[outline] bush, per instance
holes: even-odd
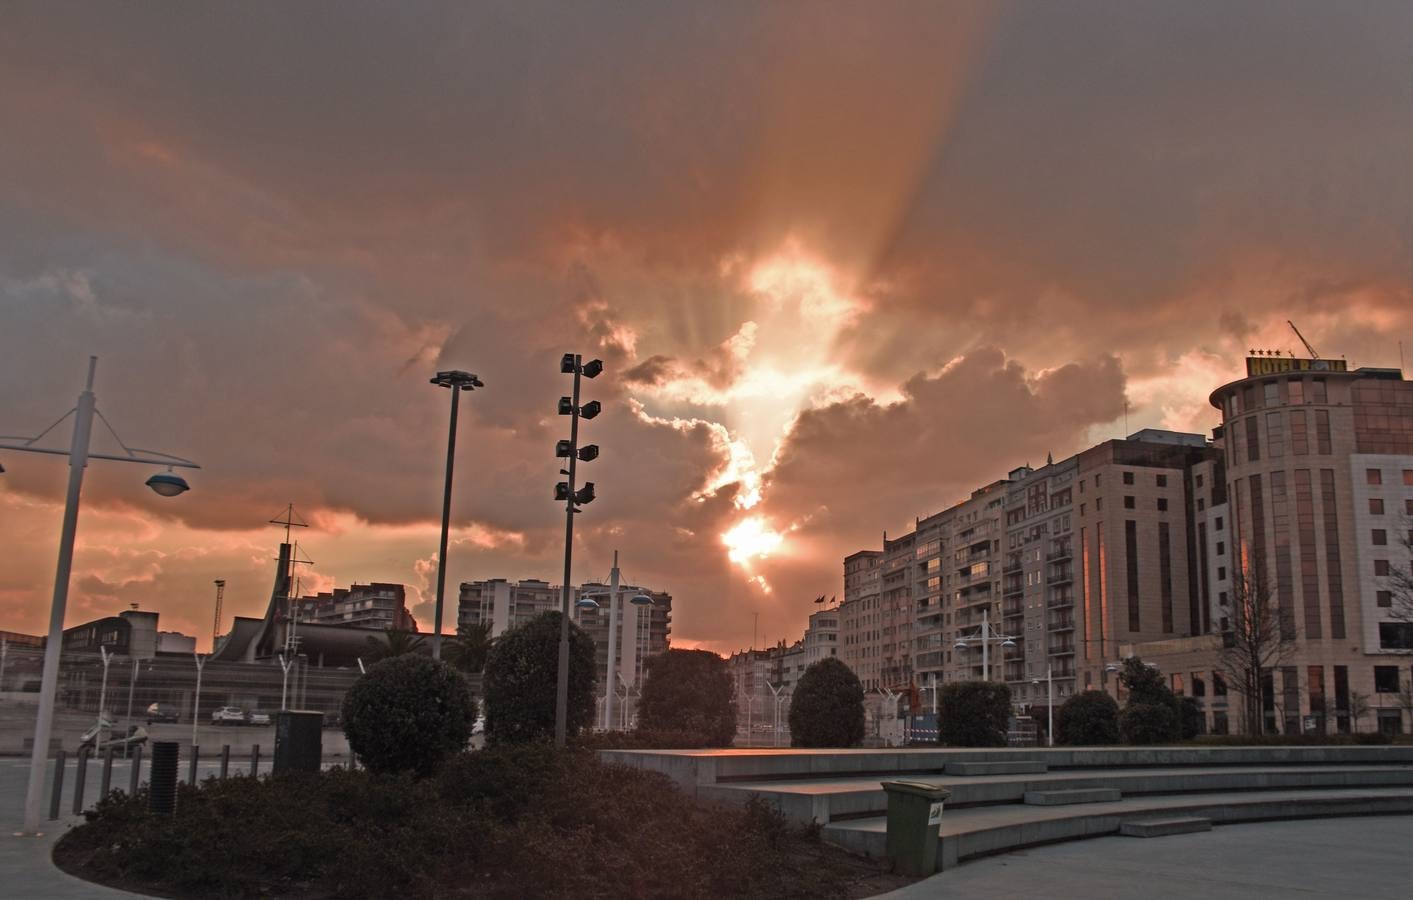
[[[811,664],[802,675],[793,693],[788,717],[793,747],[850,747],[858,745],[864,737],[864,693],[859,679],[840,659],[830,657]]]
[[[1007,746],[1007,727],[1011,709],[1010,689],[1003,683],[976,681],[944,683],[938,698],[939,742],[946,746],[979,747]]]
[[[846,896],[866,878],[880,878],[881,867],[816,842],[763,801],[738,809],[701,806],[683,794],[663,774],[601,763],[592,753],[522,747],[458,754],[427,779],[336,769],[275,779],[243,776],[180,786],[175,816],[148,815],[145,790],[131,798],[118,793],[66,834],[55,851],[55,862],[72,874],[149,893],[192,898],[298,896],[325,898],[401,897],[644,897],[681,898]],[[892,886],[886,883],[861,893],[875,894]]]
[[[373,665],[346,693],[341,710],[341,718],[351,751],[372,771],[385,773],[409,770],[425,776],[448,755],[467,748],[476,714],[476,703],[463,676],[449,666],[419,655],[407,654],[389,658]]]
[[[1143,735],[1145,739],[1135,740],[1130,738],[1120,718],[1120,731],[1126,743],[1164,743],[1179,740],[1182,735],[1182,711],[1179,700],[1165,682],[1161,672],[1145,664],[1138,656],[1131,656],[1125,659],[1119,680],[1128,691],[1125,712],[1131,707],[1162,707],[1167,709],[1171,715],[1163,716],[1147,710],[1135,714],[1134,733]],[[1150,731],[1166,722],[1170,723],[1167,731],[1160,734]]]
[[[1078,746],[1109,745],[1119,743],[1119,708],[1117,703],[1106,691],[1088,690],[1070,697],[1057,711],[1056,724],[1056,740],[1062,744]]]
[[[483,687],[486,710],[485,732],[488,744],[523,743],[552,738],[555,728],[561,612],[549,611],[504,633],[491,647],[484,672]],[[592,723],[595,707],[596,657],[594,640],[571,621],[569,627],[570,639],[567,732],[571,736]]]
[[[1178,728],[1177,716],[1172,706],[1150,703],[1130,703],[1124,709],[1119,718],[1119,731],[1125,743],[1139,745],[1171,743]]]
[[[693,747],[726,747],[731,745],[736,733],[736,712],[732,680],[725,661],[720,655],[705,650],[671,649],[652,656],[645,661],[645,676],[639,708],[639,726],[642,732],[687,735],[697,735]]]

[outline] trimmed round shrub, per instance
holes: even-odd
[[[645,676],[639,708],[639,729],[646,734],[677,735],[698,747],[726,747],[731,745],[736,732],[736,711],[732,680],[725,660],[717,654],[706,650],[669,649],[645,660]]]
[[[483,695],[486,708],[485,734],[488,744],[517,744],[553,738],[555,728],[561,612],[549,611],[504,633],[491,647],[483,675]],[[571,621],[569,625],[569,675],[566,727],[568,737],[592,723],[595,710],[596,656],[594,640]]]
[[[947,746],[974,747],[1007,746],[1007,728],[1011,710],[1011,696],[1009,688],[1003,683],[978,681],[962,681],[943,684],[938,698],[939,742]]]
[[[1151,703],[1128,703],[1119,717],[1120,733],[1125,743],[1139,745],[1169,743],[1178,731],[1177,715],[1172,705]]]
[[[1185,696],[1178,698],[1179,706],[1180,734],[1182,740],[1190,740],[1202,734],[1205,726],[1205,717],[1195,698]]]
[[[463,675],[448,665],[417,654],[407,654],[386,659],[371,666],[346,693],[341,710],[343,728],[351,750],[370,771],[381,773],[411,771],[423,776],[432,772],[445,757],[466,749],[478,708]]]
[[[858,745],[864,737],[865,725],[863,688],[857,676],[839,659],[830,657],[811,664],[802,675],[793,693],[788,714],[792,746],[816,748],[821,747],[850,747]]]
[[[1113,697],[1103,691],[1089,690],[1070,697],[1058,710],[1056,716],[1056,740],[1062,744],[1078,746],[1111,745],[1119,742],[1119,707]]]
[[[1168,686],[1162,674],[1156,669],[1147,665],[1136,655],[1125,659],[1119,679],[1128,692],[1124,711],[1134,707],[1163,707],[1169,710],[1170,716],[1163,716],[1147,711],[1135,714],[1134,734],[1143,735],[1142,739],[1130,738],[1124,728],[1122,715],[1120,719],[1120,731],[1125,743],[1159,743],[1176,741],[1182,737],[1182,709],[1178,698]],[[1170,723],[1167,731],[1160,734],[1151,730],[1160,727],[1162,722]]]

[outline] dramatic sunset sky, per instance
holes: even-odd
[[[213,578],[227,579],[227,616],[264,610],[279,532],[264,523],[292,501],[306,519],[307,591],[369,580],[406,582],[418,620],[430,625],[448,395],[426,381],[438,368],[467,368],[487,384],[464,400],[448,579],[560,577],[564,511],[552,501],[563,351],[600,356],[607,370],[585,389],[606,411],[582,429],[603,455],[584,469],[600,494],[576,524],[575,581],[606,577],[616,547],[627,579],[673,593],[675,641],[727,651],[750,643],[756,611],[762,641],[798,637],[816,595],[842,593],[841,559],[1018,465],[1073,453],[1128,426],[1210,430],[1209,390],[1239,374],[1247,347],[1299,349],[1287,317],[1324,353],[1361,365],[1398,365],[1398,339],[1413,349],[1413,3],[1146,3],[511,2],[501,3],[4,3],[0,21],[0,434],[35,434],[70,407],[95,353],[100,408],[127,442],[198,459],[189,495],[164,501],[142,487],[148,469],[100,462],[88,472],[68,622],[140,605],[161,612],[163,626],[210,638]],[[0,452],[0,629],[44,630],[67,470],[59,458]]]

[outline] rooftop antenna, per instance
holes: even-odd
[[[1318,359],[1319,355],[1315,349],[1299,330],[1291,320],[1287,320],[1289,325],[1308,351],[1312,359]]]
[[[284,543],[290,543],[290,532],[293,527],[302,527],[306,528],[309,526],[303,520],[294,513],[293,504],[289,503],[284,518],[272,518],[269,522],[269,524],[284,525],[286,534]]]

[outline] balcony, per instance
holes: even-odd
[[[1071,641],[1052,643],[1049,648],[1049,656],[1056,656],[1073,655],[1075,651],[1075,644]]]
[[[1047,562],[1053,562],[1072,559],[1072,548],[1066,547],[1059,550],[1050,552],[1046,556]]]
[[[1024,591],[1024,585],[1019,582],[1011,584],[1007,584],[1003,587],[1002,592],[1003,596],[1014,596],[1022,594]]]
[[[1047,585],[1054,585],[1058,584],[1069,583],[1073,581],[1073,573],[1067,567],[1059,571],[1047,575],[1046,582]]]
[[[1022,564],[1018,562],[1014,563],[1008,563],[1002,567],[1002,574],[1019,573],[1022,568]]]
[[[1024,614],[1024,607],[1022,603],[1018,602],[1006,602],[1003,607],[1003,614],[1006,616],[1018,616]]]
[[[1047,628],[1052,632],[1057,632],[1074,631],[1075,625],[1073,617],[1062,617],[1050,621]]]
[[[1047,608],[1054,609],[1070,608],[1074,606],[1073,595],[1069,593],[1063,593],[1050,596],[1047,600]]]

